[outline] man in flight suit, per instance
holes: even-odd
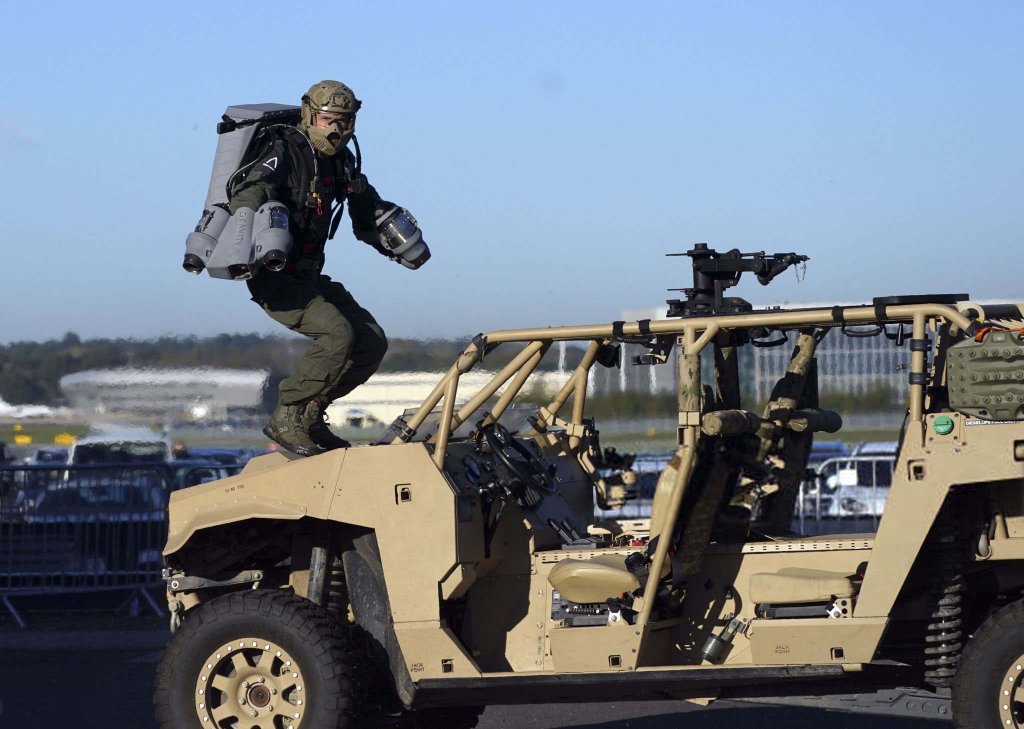
[[[264,433],[285,448],[305,457],[351,444],[329,431],[325,413],[327,405],[355,389],[376,371],[387,350],[386,335],[370,313],[359,305],[343,285],[322,274],[325,244],[335,231],[346,200],[355,236],[388,256],[376,235],[375,216],[382,206],[394,207],[382,199],[361,172],[358,158],[346,147],[354,133],[355,119],[361,103],[348,86],[330,80],[314,84],[302,98],[301,120],[296,126],[280,125],[274,128],[273,140],[232,188],[229,206],[231,215],[241,208],[257,210],[268,200],[278,200],[288,206],[293,245],[284,269],[276,273],[262,268],[247,283],[253,298],[273,320],[312,339],[312,345],[299,362],[293,375],[280,382],[278,404]]]

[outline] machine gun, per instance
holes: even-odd
[[[762,252],[742,253],[737,249],[721,253],[703,243],[698,243],[688,252],[668,256],[689,256],[692,260],[693,288],[671,290],[684,292],[685,300],[669,300],[668,317],[685,317],[741,313],[752,311],[752,305],[741,297],[723,297],[724,291],[737,284],[743,272],[753,272],[761,285],[768,285],[773,279],[791,266],[807,261],[810,257],[793,253],[766,254]]]

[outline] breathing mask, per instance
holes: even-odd
[[[354,135],[355,119],[361,104],[349,87],[337,81],[325,80],[313,85],[302,98],[301,117],[300,127],[307,135],[316,150],[324,155],[333,156],[346,146]]]

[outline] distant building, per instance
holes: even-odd
[[[649,351],[643,345],[627,343],[622,345],[621,361],[619,368],[608,368],[597,365],[591,371],[592,392],[597,395],[621,392],[629,392],[641,394],[662,394],[674,392],[676,387],[676,352],[673,348],[666,363],[655,365],[632,365],[632,358],[645,354]],[[653,309],[631,309],[623,312],[622,319],[626,321],[636,321],[646,319],[667,319],[667,305]]]
[[[261,406],[263,391],[269,375],[269,371],[202,368],[178,369],[121,369],[83,371],[64,376],[59,381],[59,387],[73,409],[84,415],[150,415],[167,419],[220,420],[235,416],[255,414]]]
[[[409,409],[419,407],[427,398],[445,374],[440,372],[405,372],[401,373],[377,373],[364,384],[343,398],[334,402],[328,409],[328,416],[332,425],[358,421],[375,421],[388,424]],[[473,370],[460,377],[457,403],[464,403],[494,378],[495,372]],[[561,388],[571,372],[535,372],[528,383],[528,387],[540,388],[543,392],[554,392]]]
[[[891,390],[895,401],[905,400],[909,389],[909,384],[906,366],[909,362],[909,343],[899,348],[882,333],[868,337],[845,336],[838,327],[829,332],[816,349],[819,378],[819,390],[861,395],[870,389],[885,386]],[[754,397],[757,402],[767,402],[773,388],[785,371],[792,353],[796,336],[791,331],[788,335],[788,345],[768,348],[753,348],[752,353],[754,372]]]
[[[909,345],[899,348],[882,334],[868,337],[846,336],[837,328],[828,333],[817,349],[819,376],[819,389],[861,394],[871,388],[886,385],[892,389],[895,397],[905,397],[908,387],[907,375],[903,368],[909,361]],[[624,344],[621,365],[619,369],[593,368],[594,391],[598,394],[614,392],[632,392],[648,394],[670,393],[675,391],[677,361],[675,348],[665,364],[649,366],[631,364],[632,358],[647,351],[641,344]],[[739,365],[747,374],[748,391],[744,394],[758,402],[767,401],[774,386],[785,370],[791,355],[795,334],[789,333],[788,344],[772,347],[742,347]],[[652,309],[623,311],[624,321],[667,318],[667,306]],[[709,356],[702,365],[709,370],[712,365]],[[822,304],[821,308],[830,308],[836,304]],[[706,381],[710,381],[711,373],[706,371]],[[800,308],[812,308],[812,304]]]

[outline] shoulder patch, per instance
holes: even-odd
[[[278,158],[279,157],[275,156],[265,161],[261,164],[266,167],[272,171],[276,171],[278,164]]]

